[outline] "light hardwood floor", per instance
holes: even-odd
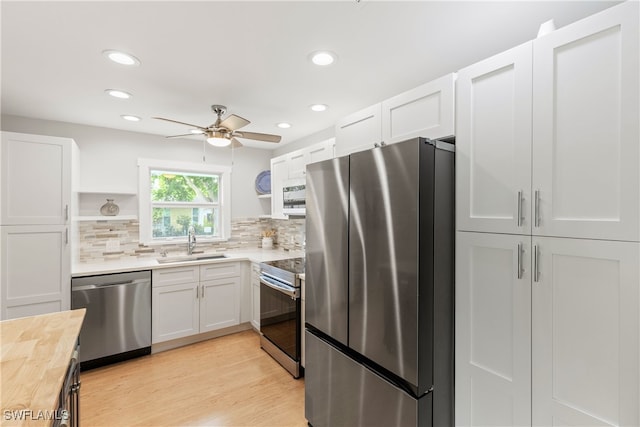
[[[218,338],[81,373],[81,386],[80,425],[84,427],[106,426],[307,426],[304,416],[304,379],[296,380],[265,352],[259,347],[259,336],[252,330]]]

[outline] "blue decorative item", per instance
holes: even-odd
[[[259,173],[256,178],[255,183],[255,188],[257,193],[262,194],[271,194],[271,174],[270,170],[266,170]]]

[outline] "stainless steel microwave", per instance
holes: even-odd
[[[305,202],[305,178],[300,179],[292,179],[285,182],[283,188],[283,213],[290,215],[305,215],[306,211]]]

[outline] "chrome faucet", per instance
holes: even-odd
[[[188,231],[188,238],[187,251],[188,255],[192,255],[194,248],[195,250],[196,244],[196,234],[195,229],[193,225],[190,225]]]

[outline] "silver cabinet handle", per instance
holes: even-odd
[[[206,286],[202,285],[201,296],[203,299],[205,296],[205,287]]]
[[[199,299],[199,291],[200,287],[198,285],[196,288],[196,299]]]
[[[517,212],[517,227],[521,227],[523,223],[523,201],[523,191],[521,190],[519,191],[518,191]]]
[[[68,221],[69,217],[69,205],[67,205],[69,204],[65,205],[65,221]]]
[[[518,279],[522,279],[524,270],[523,269],[523,256],[524,250],[523,245],[522,243],[518,243],[517,252],[517,277]]]
[[[533,267],[534,282],[539,282],[539,250],[538,245],[534,245],[534,269]]]
[[[69,230],[67,227],[65,230],[65,244],[68,245],[69,243]]]
[[[534,200],[535,200],[534,207],[534,226],[539,228],[540,224],[540,191],[536,189]]]

